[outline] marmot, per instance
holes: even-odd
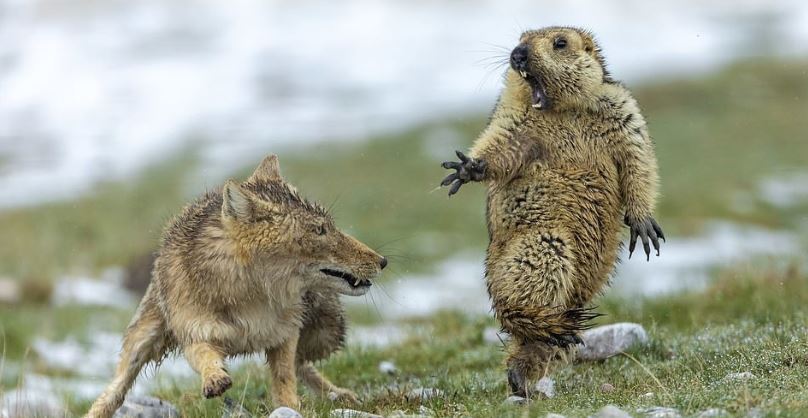
[[[604,289],[617,261],[622,220],[630,229],[630,254],[640,236],[648,258],[652,244],[659,256],[659,239],[664,240],[664,233],[652,216],[658,193],[658,174],[654,147],[638,105],[628,89],[610,77],[600,48],[590,32],[573,27],[552,27],[524,32],[511,54],[502,92],[489,123],[469,151],[469,157],[458,151],[459,162],[444,162],[443,168],[457,170],[442,181],[441,186],[450,186],[449,195],[455,194],[466,181],[488,182],[487,221],[489,236],[485,276],[495,315],[505,331],[511,334],[506,361],[508,381],[513,395],[528,396],[528,383],[547,374],[551,367],[570,357],[588,320],[596,316],[587,305]]]
[[[298,407],[297,382],[298,377],[317,394],[352,402],[358,400],[352,391],[335,386],[317,371],[312,362],[325,358],[343,346],[346,325],[339,294],[358,296],[365,294],[387,264],[387,260],[364,244],[339,230],[326,209],[301,197],[281,176],[277,156],[267,156],[246,182],[228,181],[221,190],[207,193],[186,207],[167,227],[154,265],[153,278],[126,332],[114,379],[88,412],[89,418],[110,417],[121,404],[141,369],[150,362],[158,363],[169,353],[180,349],[190,366],[202,376],[202,394],[208,398],[221,395],[233,384],[224,364],[227,357],[258,352],[265,353],[273,379],[271,392],[275,405]]]

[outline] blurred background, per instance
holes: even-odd
[[[716,282],[768,279],[782,287],[783,277],[796,277],[798,285],[787,293],[803,303],[808,225],[808,3],[802,1],[546,1],[542,0],[340,1],[184,1],[0,0],[0,316],[4,353],[0,382],[6,406],[22,396],[37,397],[48,408],[78,413],[97,395],[111,374],[122,331],[148,281],[148,270],[164,223],[196,194],[249,174],[265,154],[278,153],[286,178],[306,195],[332,206],[338,225],[390,257],[391,267],[369,297],[346,300],[353,324],[348,344],[363,353],[381,353],[416,339],[425,348],[449,316],[463,330],[492,326],[482,275],[485,237],[483,187],[468,186],[452,200],[435,187],[445,174],[438,164],[471,144],[496,101],[507,55],[523,30],[551,25],[574,25],[596,33],[613,74],[635,91],[656,142],[663,189],[657,215],[668,236],[660,258],[623,260],[604,303],[614,320],[640,318],[649,310],[621,311],[629,302],[659,304],[657,323],[666,324],[665,302],[682,295],[709,295]],[[173,396],[197,390],[193,372],[181,361],[169,360],[155,379],[141,379],[135,391]],[[719,299],[717,303],[751,306],[748,300]],[[671,328],[685,331],[699,321],[685,321]],[[496,369],[496,360],[479,367]],[[695,315],[684,308],[678,318]]]

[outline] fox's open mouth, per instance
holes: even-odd
[[[525,70],[517,70],[521,77],[525,79],[530,86],[532,91],[531,98],[531,107],[542,110],[547,109],[551,106],[551,102],[548,96],[547,96],[545,84],[540,76],[529,73]]]
[[[341,278],[347,282],[350,286],[359,288],[360,287],[370,287],[372,283],[368,280],[363,280],[358,278],[354,276],[349,273],[337,270],[325,268],[320,270],[324,274],[335,277]]]

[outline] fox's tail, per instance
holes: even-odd
[[[504,304],[496,307],[496,315],[502,326],[503,330],[526,342],[544,342],[548,344],[564,348],[570,345],[583,343],[578,333],[592,327],[587,322],[601,315],[592,311],[595,308],[585,308],[579,307],[570,309],[542,307],[515,307]]]
[[[112,381],[101,395],[93,404],[87,415],[88,418],[110,418],[124,401],[126,393],[128,392],[142,368],[151,361],[158,361],[162,359],[167,349],[166,327],[163,319],[154,303],[150,303],[147,292],[144,300],[127,329],[124,337],[119,361]]]

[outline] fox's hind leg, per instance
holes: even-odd
[[[306,304],[306,313],[297,348],[297,372],[300,379],[311,391],[320,396],[328,397],[335,400],[359,403],[356,394],[348,389],[338,387],[331,382],[316,369],[313,362],[326,358],[343,347],[344,343],[346,327],[345,318],[342,306],[337,296],[327,296],[311,294],[307,294],[304,300]]]
[[[87,415],[90,418],[106,418],[111,417],[124,401],[126,394],[133,384],[142,368],[149,362],[161,360],[168,348],[168,342],[165,332],[164,322],[156,307],[147,301],[148,293],[135,316],[125,332],[119,361],[112,381],[101,395],[93,404]]]
[[[224,357],[221,350],[208,343],[203,342],[189,345],[183,349],[184,356],[190,365],[202,377],[202,389],[203,395],[207,398],[219,396],[232,386],[232,380],[225,368]]]

